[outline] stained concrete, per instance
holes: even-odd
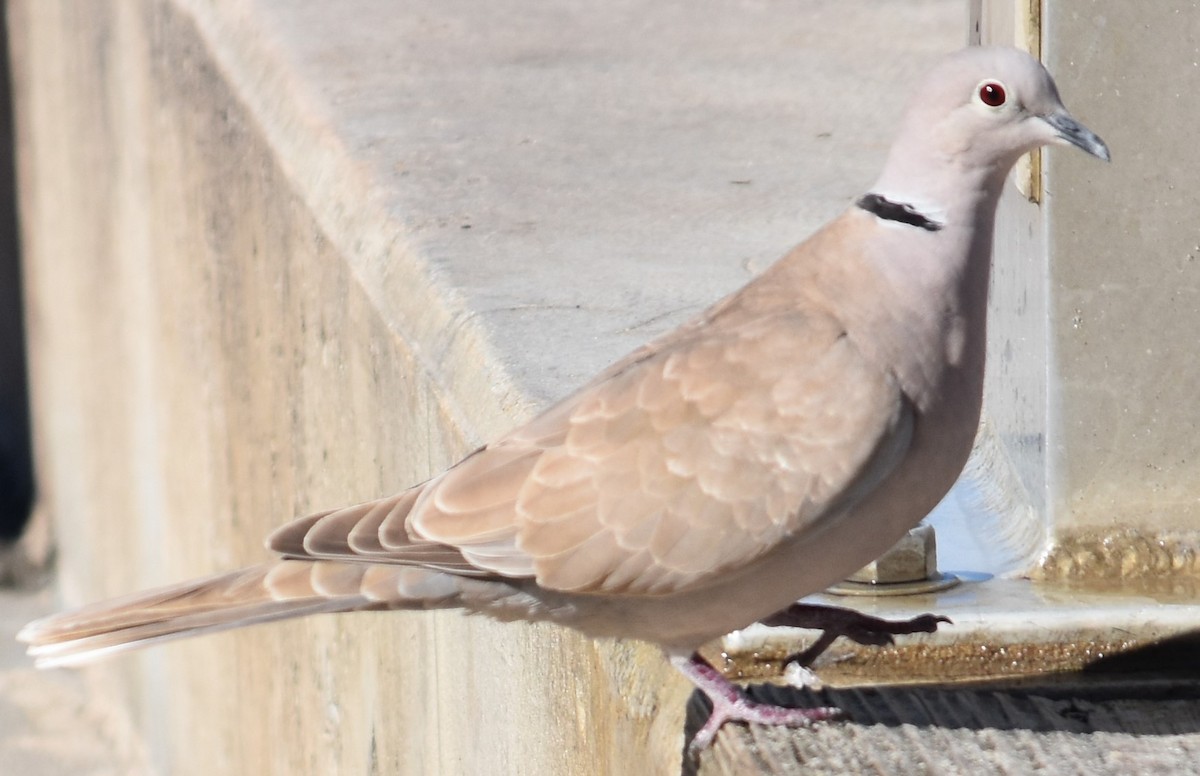
[[[109,700],[99,687],[91,686],[76,672],[61,671],[41,672],[32,668],[14,637],[18,629],[30,619],[50,613],[57,604],[49,587],[39,591],[0,589],[0,772],[23,776],[139,776],[152,773],[137,733],[131,729],[127,711]]]

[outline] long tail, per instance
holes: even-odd
[[[39,667],[76,665],[154,643],[316,613],[377,609],[418,608],[446,605],[458,595],[458,581],[450,575],[419,567],[332,561],[284,560],[106,601],[32,622],[21,630],[17,638],[30,645],[28,651]]]

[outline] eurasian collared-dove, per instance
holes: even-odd
[[[266,564],[56,615],[31,624],[19,634],[42,666],[69,664],[174,637],[315,613],[372,609],[458,607],[507,620],[550,620],[598,637],[636,638],[656,643],[714,702],[714,717],[694,742],[703,747],[726,718],[797,726],[830,716],[830,709],[783,709],[753,704],[695,653],[702,644],[758,620],[787,621],[787,607],[853,572],[887,549],[939,501],[960,473],[971,447],[980,411],[985,347],[985,314],[995,208],[1006,176],[1020,155],[1045,143],[1071,144],[1107,161],[1107,146],[1065,111],[1050,75],[1029,55],[1010,49],[972,48],[948,56],[919,84],[878,182],[846,211],[741,289],[686,324],[622,359],[566,399],[427,482],[392,497],[298,519],[274,532],[267,546],[283,557]]]

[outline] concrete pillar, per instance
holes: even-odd
[[[1017,519],[1037,523],[1022,536],[1034,538],[1037,574],[1051,578],[1130,578],[1199,571],[1194,558],[1200,539],[1200,404],[1193,400],[1200,369],[1193,353],[1200,313],[1200,241],[1193,219],[1200,203],[1192,172],[1200,163],[1200,153],[1187,130],[1196,112],[1189,99],[1200,79],[1196,42],[1200,21],[1196,8],[1100,0],[1084,3],[987,0],[974,4],[983,40],[1038,48],[1075,114],[1108,141],[1115,161],[1106,166],[1061,150],[1043,153],[1044,184],[1035,205],[1015,188],[1006,193],[996,257],[987,410],[988,429],[1002,453],[1007,505]]]

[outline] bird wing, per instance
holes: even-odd
[[[912,410],[892,375],[866,359],[837,321],[826,315],[789,311],[756,317],[731,325],[692,326],[635,353],[562,402],[428,482],[390,498],[301,519],[275,533],[268,546],[289,556],[340,559],[355,555],[374,561],[421,565],[463,575],[531,578],[544,588],[583,593],[639,595],[667,594],[699,586],[717,575],[742,566],[838,512],[881,480],[904,454],[912,434]]]

